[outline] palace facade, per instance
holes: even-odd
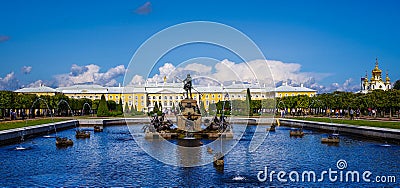
[[[179,101],[184,98],[184,94],[183,83],[154,82],[156,83],[145,82],[147,83],[123,87],[105,87],[98,85],[77,85],[65,87],[61,87],[54,89],[44,86],[33,88],[24,88],[14,91],[18,93],[26,93],[39,95],[54,95],[57,93],[61,93],[70,98],[78,99],[85,98],[93,100],[100,99],[103,94],[107,100],[114,100],[118,105],[120,98],[123,104],[127,103],[130,107],[135,106],[138,111],[148,112],[152,110],[155,103],[162,104],[164,110],[168,110],[178,106]],[[205,106],[206,110],[212,104],[224,100],[246,100],[247,88],[250,89],[252,100],[259,100],[277,97],[282,97],[302,95],[306,95],[312,97],[316,95],[316,90],[310,89],[303,86],[297,87],[290,86],[284,83],[282,86],[275,88],[271,88],[256,84],[238,84],[234,82],[230,85],[226,86],[223,85],[193,86],[192,94],[192,98],[199,101],[201,100]]]

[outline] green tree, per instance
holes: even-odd
[[[123,112],[123,106],[121,97],[120,96],[119,102],[117,106],[117,110],[116,108],[117,112]]]
[[[206,116],[207,112],[205,108],[204,102],[202,101],[200,101],[200,111],[202,115],[202,116]],[[173,106],[174,111],[175,110],[175,106]]]
[[[92,101],[92,108],[93,110],[97,110],[99,105],[100,101],[99,99],[94,99],[96,100]]]
[[[393,89],[400,90],[400,80],[398,80],[394,83],[393,88]]]
[[[109,111],[108,107],[107,102],[104,95],[102,95],[101,98],[98,109],[97,110],[97,116],[101,117],[108,116],[109,116]]]
[[[261,100],[252,100],[250,104],[251,104],[251,108],[253,112],[259,112],[261,109]]]
[[[159,110],[158,102],[154,102],[154,107],[152,112],[155,113],[157,113]]]
[[[116,111],[117,110],[117,106],[116,102],[112,100],[108,100],[107,103],[108,109],[111,111]]]
[[[126,114],[130,113],[130,111],[129,106],[127,102],[125,102],[125,107],[124,111]]]
[[[159,101],[159,109],[157,113],[158,113],[162,112],[163,108],[161,101]]]
[[[211,103],[209,106],[209,107],[208,111],[209,115],[216,115],[217,107],[215,103]]]
[[[252,105],[250,90],[251,89],[247,88],[246,101],[246,105],[248,110],[248,114],[249,116],[253,116],[253,111],[252,107],[251,103]]]
[[[172,107],[172,112],[176,112],[175,102],[174,104],[173,102]],[[201,104],[201,101],[200,102]]]

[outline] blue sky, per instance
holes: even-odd
[[[126,0],[114,1],[94,1],[6,0],[1,0],[0,12],[1,23],[0,32],[0,89],[10,89],[43,83],[54,87],[79,83],[79,79],[71,76],[82,75],[86,72],[96,74],[93,83],[115,85],[123,81],[123,68],[127,68],[131,57],[144,41],[161,30],[179,23],[202,20],[222,23],[236,28],[251,38],[260,48],[267,59],[300,65],[300,70],[294,70],[293,74],[322,75],[316,82],[330,90],[353,90],[359,83],[360,77],[368,71],[369,77],[377,56],[384,73],[387,69],[393,82],[400,78],[399,64],[400,60],[399,46],[400,42],[400,3],[396,1],[317,1],[145,1]],[[240,59],[203,48],[200,52],[194,47],[166,56],[161,60],[160,65],[166,62],[176,65],[189,58],[206,55],[221,60],[227,59],[240,64]],[[342,84],[350,82],[354,87]],[[338,83],[338,87],[331,87],[333,83]],[[60,83],[64,80],[69,80],[69,83]]]

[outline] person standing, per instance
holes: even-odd
[[[354,120],[354,110],[352,109],[350,109],[350,120]]]
[[[356,111],[356,119],[359,119],[360,117],[360,111],[359,107]]]

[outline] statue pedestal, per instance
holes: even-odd
[[[199,109],[197,105],[197,101],[193,99],[183,99],[181,102],[182,107],[181,112],[177,117],[177,123],[178,129],[183,130],[189,132],[196,132],[201,131],[201,114],[199,113]]]

